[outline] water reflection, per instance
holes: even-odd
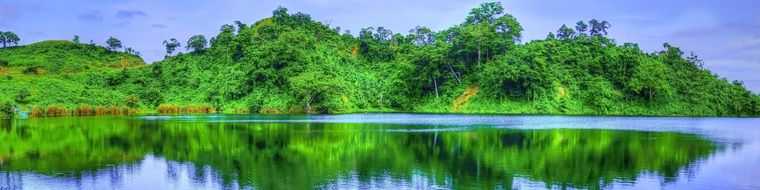
[[[22,187],[32,189],[52,183],[62,188],[106,189],[111,188],[145,189],[160,188],[245,188],[268,189],[357,188],[465,188],[508,189],[524,187],[569,188],[588,188],[595,189],[628,184],[632,186],[652,178],[668,185],[694,175],[705,159],[734,145],[714,142],[699,135],[686,133],[595,129],[509,129],[480,126],[409,124],[302,122],[212,122],[226,119],[222,117],[156,118],[95,117],[91,118],[58,118],[30,120],[3,126],[0,132],[0,187],[13,189]]]

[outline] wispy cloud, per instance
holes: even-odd
[[[163,24],[152,24],[151,27],[154,28],[166,28],[167,26]]]
[[[85,13],[79,14],[77,18],[82,21],[89,22],[99,22],[103,21],[103,13],[99,11],[91,11]]]
[[[149,16],[143,11],[137,10],[121,10],[117,12],[116,15],[117,18],[130,19],[138,17],[145,17]]]

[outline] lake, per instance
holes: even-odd
[[[760,118],[694,118],[455,115],[403,114],[356,114],[322,116],[240,115],[97,117],[71,117],[2,121],[0,125],[0,189],[322,189],[555,189],[760,189]]]

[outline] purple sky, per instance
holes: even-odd
[[[302,12],[311,14],[313,19],[356,32],[362,27],[383,26],[396,32],[406,32],[418,24],[440,30],[462,22],[469,10],[482,2],[471,0],[389,0],[381,1],[359,0],[310,0],[294,1],[272,0],[220,0],[214,1],[185,0],[0,0],[0,31],[15,31],[22,39],[22,45],[50,39],[71,39],[73,35],[79,35],[85,44],[91,40],[102,45],[110,35],[121,39],[126,47],[132,47],[140,51],[149,63],[163,58],[164,50],[161,41],[174,37],[184,43],[193,34],[216,35],[221,24],[230,24],[237,19],[249,24],[266,17],[278,6],[285,6],[292,12]],[[580,20],[600,19],[609,21],[612,25],[609,36],[619,43],[636,42],[646,51],[660,51],[665,41],[679,47],[685,52],[696,52],[706,63],[706,67],[715,72],[732,80],[742,80],[749,89],[760,93],[760,1],[739,0],[675,0],[667,1],[645,0],[634,1],[626,0],[515,0],[502,2],[507,12],[515,16],[525,28],[524,41],[544,38],[548,32],[553,32],[563,24],[572,24]]]

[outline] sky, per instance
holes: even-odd
[[[94,42],[103,45],[108,37],[112,36],[121,40],[125,46],[139,50],[148,63],[162,59],[165,52],[162,43],[166,39],[175,38],[184,43],[191,35],[202,34],[208,37],[218,34],[220,26],[238,20],[250,24],[269,16],[279,5],[288,8],[291,13],[300,12],[310,14],[314,20],[349,30],[354,34],[364,27],[383,26],[395,32],[406,33],[415,26],[426,26],[436,30],[441,30],[463,22],[469,10],[484,2],[473,0],[385,0],[381,1],[361,0],[218,0],[211,1],[203,0],[0,0],[0,31],[13,31],[21,37],[21,45],[47,40],[70,40],[75,35],[79,35],[84,43]],[[637,43],[644,50],[650,52],[662,50],[662,44],[666,42],[678,47],[687,54],[694,51],[705,63],[705,67],[730,80],[741,80],[751,91],[760,92],[760,1],[750,0],[670,0],[666,1],[654,0],[507,0],[502,2],[506,13],[514,15],[524,28],[523,42],[545,38],[549,32],[554,32],[563,24],[573,25],[580,20],[600,19],[609,21],[612,25],[608,37],[615,39],[618,43],[631,42]]]

